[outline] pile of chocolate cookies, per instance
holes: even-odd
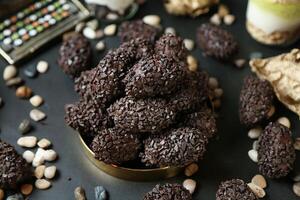
[[[184,46],[183,41],[180,37],[170,34],[165,34],[160,37],[157,29],[143,23],[144,28],[139,31],[135,29],[129,29],[131,33],[121,27],[119,33],[122,42],[119,48],[109,51],[95,68],[83,72],[75,80],[75,90],[81,98],[77,103],[66,105],[66,112],[65,119],[67,124],[78,131],[95,154],[97,159],[108,164],[122,165],[132,161],[137,161],[148,167],[177,166],[184,166],[190,163],[199,161],[204,155],[208,141],[216,134],[216,121],[211,110],[208,105],[209,98],[208,75],[202,71],[192,72],[188,70],[186,59],[188,53]],[[131,21],[132,25],[142,23],[139,21]],[[131,39],[131,35],[136,36]]]

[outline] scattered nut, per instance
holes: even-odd
[[[253,183],[249,183],[247,184],[249,187],[257,197],[262,198],[266,195],[265,190],[260,187],[256,185]]]
[[[158,26],[160,25],[160,21],[161,21],[160,17],[157,15],[148,15],[143,17],[143,22],[146,24],[157,27]]]
[[[113,24],[109,25],[104,28],[104,34],[108,36],[111,36],[115,35],[117,29],[117,25],[116,24]]]
[[[8,65],[7,68],[6,66],[3,72],[3,78],[6,82],[7,81],[13,78],[17,75],[18,71],[16,67],[12,65]]]
[[[191,164],[185,168],[184,174],[189,177],[193,175],[199,170],[199,166],[195,163],[193,163]]]
[[[187,50],[192,51],[194,48],[195,44],[193,40],[189,39],[184,39],[183,41],[185,46]]]
[[[89,27],[85,27],[83,30],[83,34],[86,38],[91,39],[95,39],[96,37],[96,33],[94,29],[93,31],[93,29]]]
[[[31,148],[35,147],[37,142],[37,138],[34,136],[27,136],[23,137],[20,137],[17,142],[18,145],[22,147]]]
[[[46,150],[44,153],[44,157],[45,161],[52,161],[56,160],[57,156],[57,154],[54,150],[50,149],[51,150]]]
[[[276,121],[281,124],[283,124],[281,125],[288,127],[286,128],[291,128],[291,124],[289,119],[286,117],[281,117]]]
[[[46,169],[46,166],[45,165],[41,165],[37,167],[36,168],[34,172],[35,177],[38,179],[39,179],[43,178],[45,169]]]
[[[258,152],[256,150],[252,149],[253,150],[248,151],[248,155],[252,161],[257,163],[258,161]]]
[[[43,61],[39,61],[37,65],[37,71],[40,73],[46,73],[49,67],[48,62],[41,60]]]
[[[54,178],[56,174],[56,170],[57,170],[55,166],[49,166],[51,167],[46,167],[45,171],[44,169],[44,174],[45,178],[50,179]]]
[[[26,196],[30,195],[31,194],[33,190],[33,186],[30,184],[26,184],[22,185],[20,189],[22,194]]]
[[[261,135],[263,131],[261,127],[256,127],[258,128],[253,128],[249,130],[248,135],[248,137],[252,139],[256,139]]]
[[[34,161],[33,159],[32,165],[35,167],[37,167],[43,164],[44,164],[45,160],[44,156],[45,152],[45,150],[41,148],[38,148],[37,152],[35,154]]]
[[[294,183],[293,187],[293,191],[299,198],[300,196],[300,182],[296,182],[298,183]]]
[[[167,27],[165,30],[165,34],[171,34],[176,35],[176,30],[172,27]]]
[[[51,182],[48,181],[44,179],[37,179],[35,182],[35,187],[42,190],[48,189],[51,185]]]
[[[19,98],[27,99],[27,98],[31,97],[32,93],[32,92],[31,88],[30,88],[26,86],[21,86],[17,88],[16,92],[16,96]]]
[[[219,15],[218,14],[214,14],[210,19],[210,22],[215,25],[220,25],[221,23],[221,19]]]
[[[264,188],[263,189],[267,187],[267,183],[266,180],[262,175],[258,174],[254,176],[251,181],[252,183],[260,187],[260,188]]]
[[[46,114],[41,111],[37,109],[34,109],[30,111],[30,118],[35,121],[37,122],[42,120],[46,118]]]
[[[51,143],[48,139],[44,138],[40,140],[37,144],[40,148],[46,149],[47,148],[52,145],[51,144]]]
[[[95,47],[97,49],[95,50],[102,51],[105,49],[105,42],[103,41],[99,41],[96,45]]]
[[[198,65],[196,58],[191,55],[188,55],[187,58],[188,69],[191,71],[197,71]]]
[[[28,150],[27,150],[23,153],[22,157],[26,160],[27,163],[32,163],[33,159],[34,159],[35,155],[32,151]]]
[[[192,180],[193,179],[186,179],[183,183],[183,187],[186,189],[192,194],[194,193],[196,186],[196,181]]]
[[[31,104],[35,107],[39,107],[43,102],[43,98],[42,97],[38,95],[33,95],[35,96],[32,96],[29,100]]]
[[[228,25],[232,25],[233,24],[235,20],[235,16],[230,14],[227,15],[223,17],[225,18],[223,19],[225,24]]]

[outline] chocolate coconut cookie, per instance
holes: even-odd
[[[262,174],[267,176],[270,178],[279,178],[287,176],[288,174],[293,168],[296,157],[295,150],[293,147],[293,141],[291,135],[291,131],[286,127],[282,125],[277,122],[271,122],[264,130],[262,134],[259,139],[258,146],[258,162],[259,170]]]
[[[18,185],[31,176],[31,172],[30,167],[27,162],[23,159],[21,155],[18,154],[14,148],[14,147],[7,143],[0,140],[0,188],[9,189],[16,189]]]
[[[91,101],[87,101],[81,100],[80,102],[73,104],[69,104],[65,106],[65,120],[67,124],[68,125],[79,132],[84,138],[91,139],[102,130],[108,128],[111,124],[111,123],[107,115],[102,109],[97,102]]]
[[[208,140],[207,136],[199,130],[194,128],[180,128],[171,130],[159,135],[152,135],[144,141],[145,149],[143,153],[141,154],[142,160],[147,166],[159,166],[157,167],[166,166],[185,166],[193,162],[198,162],[203,156],[206,150],[206,147]]]
[[[93,100],[101,104],[103,108],[107,106],[113,99],[121,93],[119,81],[118,70],[111,67],[112,63],[106,60],[101,60],[98,66],[88,71],[83,72],[75,81],[75,91],[78,92],[81,97],[87,101]]]
[[[126,131],[135,133],[142,132],[158,132],[169,127],[173,123],[175,118],[175,114],[173,110],[169,107],[166,101],[162,99],[145,99],[137,100],[133,98],[129,97],[125,97],[120,99],[110,106],[107,110],[110,116],[113,118],[115,126],[120,129],[126,130]]]
[[[187,66],[183,65],[159,56],[152,56],[143,58],[130,70],[123,81],[125,86],[126,95],[131,96],[138,98],[143,98],[150,97],[161,96],[172,93],[176,89],[177,85],[181,83],[185,78],[187,74]]]
[[[159,30],[156,28],[147,24],[143,23],[143,21],[141,20],[136,20],[132,21],[126,21],[124,22],[120,25],[118,34],[120,38],[121,42],[121,43],[135,39],[140,37],[145,39],[153,43],[155,41],[159,34]]]
[[[103,107],[107,106],[110,103],[122,92],[120,82],[125,74],[127,67],[131,66],[130,64],[132,60],[133,52],[131,57],[128,51],[125,52],[120,49],[116,49],[118,50],[111,51],[100,61],[97,67],[88,71],[83,72],[80,77],[75,80],[75,91],[77,91],[83,99],[90,100],[94,100],[103,105]]]
[[[271,85],[266,81],[258,78],[254,76],[247,76],[244,80],[243,86],[240,95],[239,111],[240,117],[240,122],[245,125],[251,127],[261,123],[270,117],[272,110],[274,98],[274,92]]]
[[[197,30],[197,34],[196,36],[198,45],[202,49],[204,54],[210,56],[214,57],[221,60],[226,60],[230,58],[238,49],[238,45],[233,36],[231,33],[223,29],[218,26],[207,23],[206,24],[202,24]]]
[[[101,104],[105,107],[111,103],[119,95],[123,93],[122,88],[123,87],[121,82],[124,78],[128,70],[132,67],[134,62],[141,57],[152,53],[152,49],[150,44],[146,41],[140,38],[138,38],[123,44],[118,48],[107,53],[105,57],[101,60],[96,68],[83,72],[75,81],[75,91],[77,91],[83,99],[90,100],[95,100]]]
[[[178,90],[173,94],[169,95],[169,102],[172,107],[178,112],[193,112],[203,105],[203,102],[208,99],[209,94],[208,81],[208,76],[206,73],[199,71],[195,72],[189,72],[187,78],[182,84],[182,85],[177,86]]]
[[[144,37],[141,37],[137,38],[130,40],[127,42],[122,43],[118,49],[119,51],[124,53],[125,52],[129,55],[127,56],[133,59],[132,61],[135,62],[140,59],[144,57],[150,56],[154,53],[153,48],[153,44],[146,39],[142,38]]]
[[[155,48],[155,53],[160,56],[173,59],[178,62],[183,62],[185,61],[188,54],[188,52],[184,45],[183,40],[179,37],[172,34],[165,34],[156,41]]]
[[[218,190],[216,194],[216,200],[257,200],[258,198],[256,196],[243,180],[237,179],[233,179],[221,183]]]
[[[65,40],[60,48],[59,52],[59,56],[58,63],[64,72],[72,77],[76,77],[79,76],[82,71],[88,70],[91,66],[91,48],[90,44],[86,38],[82,35],[78,33],[74,33]]]
[[[189,114],[184,117],[185,119],[183,124],[188,127],[196,128],[200,130],[201,132],[205,134],[207,138],[210,138],[214,136],[217,132],[216,120],[212,113],[211,109],[208,108],[204,106],[203,108],[196,112]]]
[[[182,185],[178,184],[170,184],[168,183],[164,185],[159,185],[159,184],[154,187],[152,191],[148,192],[144,197],[143,200],[192,200],[192,196],[189,192],[189,191],[185,189]]]
[[[121,164],[128,161],[136,159],[141,145],[137,135],[125,132],[119,129],[112,128],[114,129],[105,129],[98,134],[93,140],[91,144],[92,149],[95,154],[95,158],[108,164]]]

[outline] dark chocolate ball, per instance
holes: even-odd
[[[192,196],[187,189],[185,189],[182,185],[178,184],[172,184],[168,183],[164,185],[159,185],[159,184],[154,187],[152,191],[148,192],[144,197],[143,200],[192,200]]]
[[[271,122],[264,130],[258,141],[258,164],[260,173],[270,178],[279,178],[287,176],[288,174],[293,168],[296,157],[295,150],[293,146],[293,141],[291,135],[291,131],[286,127],[282,125],[277,122]]]
[[[32,175],[30,167],[26,160],[22,158],[22,156],[18,154],[14,148],[14,147],[7,143],[0,140],[0,188],[7,189],[17,189],[17,186],[21,183],[27,179]]]
[[[78,33],[74,33],[65,40],[60,48],[59,52],[59,56],[58,63],[59,65],[65,73],[73,77],[75,77],[79,76],[81,72],[90,69],[91,65],[91,56],[92,58],[91,47],[89,41],[82,35]]]
[[[147,40],[153,43],[156,39],[158,37],[159,31],[158,29],[154,27],[144,23],[143,22],[142,20],[135,20],[131,21],[126,21],[124,22],[120,25],[118,34],[120,38],[121,42],[121,43],[129,41],[133,39],[140,38],[146,39]]]
[[[159,38],[160,39],[156,41],[155,48],[155,53],[160,56],[175,60],[175,61],[180,62],[185,62],[188,54],[188,50],[186,49],[182,39],[178,36],[171,34],[165,34]]]
[[[93,140],[91,144],[91,148],[95,154],[95,158],[108,164],[116,164],[118,165],[128,161],[136,159],[141,145],[137,135],[125,132],[119,129],[111,128],[113,129],[105,129],[99,132],[99,133]]]
[[[196,36],[198,45],[202,49],[203,53],[209,56],[212,56],[218,59],[224,60],[228,59],[237,51],[238,47],[237,43],[233,36],[230,32],[225,30],[218,26],[212,24],[206,23],[200,26],[197,30],[197,34]]]
[[[81,97],[87,101],[95,101],[99,103],[102,107],[106,107],[108,105],[121,93],[120,84],[119,72],[124,66],[117,62],[112,62],[111,60],[103,58],[100,62],[97,67],[87,71],[83,72],[75,81],[75,91],[77,91]]]
[[[153,44],[146,39],[145,39],[141,37],[140,38],[136,38],[123,43],[122,43],[118,49],[119,51],[123,52],[127,52],[129,58],[133,59],[134,62],[144,57],[147,57],[152,55],[153,53]]]
[[[187,68],[186,66],[168,59],[157,56],[152,56],[143,58],[133,66],[123,81],[125,86],[126,95],[131,96],[138,98],[143,98],[150,97],[161,96],[172,93],[176,89],[177,85],[183,81],[187,75]]]
[[[272,87],[269,82],[265,80],[261,80],[254,76],[247,76],[244,81],[241,92],[240,93],[239,108],[240,122],[245,125],[251,127],[260,124],[269,118],[269,113],[272,108],[274,99],[274,92]]]
[[[170,108],[165,100],[161,99],[143,99],[137,100],[133,98],[129,97],[125,97],[118,100],[108,108],[108,112],[110,117],[114,120],[114,123],[117,128],[125,130],[129,132],[137,133],[142,132],[158,132],[169,127],[173,123],[175,119],[175,115],[174,111]]]
[[[208,137],[198,129],[194,128],[178,128],[166,132],[162,134],[150,135],[144,142],[144,152],[141,154],[142,160],[147,166],[156,166],[160,167],[165,166],[185,166],[191,163],[201,160],[206,150],[206,146],[208,142]]]
[[[87,101],[81,100],[81,101],[74,104],[69,104],[65,106],[65,120],[68,125],[79,132],[84,138],[91,139],[96,135],[102,130],[108,128],[111,124],[111,123],[107,115],[98,104],[97,102],[91,101]]]
[[[231,180],[225,181],[221,183],[217,191],[216,196],[216,200],[256,200],[258,199],[256,196],[244,181],[239,179],[233,179]]]
[[[187,76],[187,78],[182,84],[177,86],[177,91],[169,96],[169,101],[170,105],[172,105],[177,112],[193,112],[197,110],[200,106],[202,106],[204,101],[208,100],[209,96],[208,80],[208,76],[206,73],[202,72],[198,71],[200,72],[189,72]]]
[[[204,105],[201,109],[193,113],[188,114],[185,116],[184,117],[184,123],[183,121],[184,126],[195,128],[199,129],[199,130],[207,136],[207,138],[211,138],[212,137],[217,133],[217,129],[216,120],[211,110],[205,106]]]

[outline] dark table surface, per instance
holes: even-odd
[[[155,182],[133,182],[121,180],[110,176],[100,171],[86,158],[72,129],[68,128],[64,122],[64,105],[77,100],[77,96],[73,90],[72,80],[62,73],[56,62],[61,41],[57,40],[44,48],[30,60],[20,64],[20,76],[26,79],[26,84],[30,86],[35,93],[44,97],[45,103],[40,109],[49,115],[43,123],[34,123],[36,129],[29,135],[34,135],[39,138],[48,137],[53,143],[53,148],[59,153],[59,160],[54,163],[58,168],[60,174],[53,182],[52,188],[46,191],[35,190],[29,199],[45,200],[52,199],[62,200],[73,199],[73,191],[75,187],[81,185],[86,189],[88,199],[94,199],[94,186],[101,185],[107,189],[112,200],[134,200],[141,199],[144,194],[152,189],[157,183],[172,182],[182,183],[185,177],[181,176],[167,180],[163,180]],[[218,121],[219,137],[210,144],[204,160],[200,164],[200,171],[192,178],[197,180],[197,189],[194,195],[194,199],[209,200],[215,199],[215,193],[220,181],[233,178],[241,178],[249,182],[253,176],[258,173],[258,168],[249,158],[247,153],[252,147],[252,140],[247,137],[247,129],[240,125],[238,115],[238,101],[243,77],[251,72],[248,67],[239,70],[230,64],[224,64],[210,58],[203,57],[199,48],[191,53],[200,60],[200,66],[214,76],[218,78],[225,93],[222,103],[222,107]],[[21,100],[15,97],[14,90],[7,88],[1,78],[0,83],[0,93],[6,104],[0,111],[0,123],[1,131],[0,138],[16,146],[16,142],[20,134],[16,129],[23,118],[29,118],[29,113],[32,108],[28,101]],[[237,19],[235,24],[226,28],[232,31],[240,45],[239,57],[248,58],[250,53],[256,51],[262,52],[264,56],[272,56],[289,50],[292,47],[280,48],[274,48],[261,45],[250,38],[244,26],[245,22],[246,1],[229,0],[225,1]],[[195,39],[196,28],[202,23],[208,21],[209,15],[193,19],[185,17],[177,17],[168,15],[165,11],[160,0],[150,0],[139,11],[137,18],[149,14],[158,14],[162,19],[162,23],[164,27],[170,26],[175,27],[179,35],[185,38]],[[264,199],[279,200],[294,200],[299,199],[292,193],[292,182],[287,178],[279,180],[268,180],[267,197]],[[26,66],[34,65],[41,59],[48,61],[51,67],[48,73],[39,75],[36,79],[29,79],[24,76],[23,70]],[[293,135],[299,137],[300,124],[296,115],[280,105],[277,108],[276,116],[286,116],[291,119]],[[105,38],[108,47],[116,47],[119,43],[117,37]],[[94,51],[94,63],[96,64],[103,55]],[[0,60],[1,74],[6,64],[3,60]],[[296,167],[300,171],[299,151]],[[25,150],[16,147],[20,153]]]

